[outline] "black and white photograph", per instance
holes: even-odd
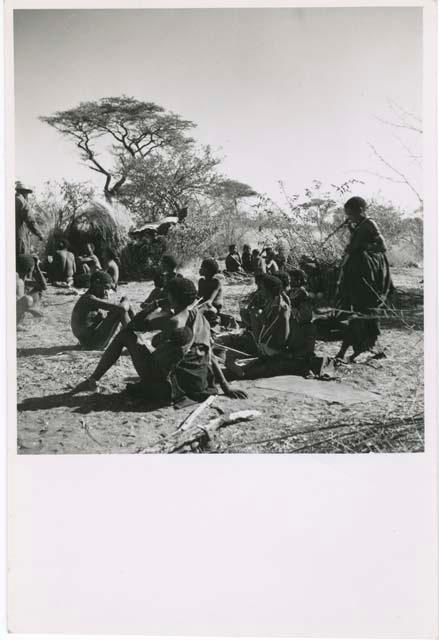
[[[14,65],[17,453],[21,455],[84,454],[361,454],[424,452],[424,309],[423,60],[422,7],[369,7],[258,8],[20,9],[13,10]]]

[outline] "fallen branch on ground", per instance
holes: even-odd
[[[210,421],[204,426],[195,426],[188,430],[179,432],[172,442],[163,441],[152,447],[143,449],[138,453],[173,453],[200,452],[212,449],[212,444],[215,434],[218,430],[227,426],[241,422],[246,422],[260,416],[261,412],[254,410],[244,410],[232,413],[228,416],[221,416]]]

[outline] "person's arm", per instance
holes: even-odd
[[[131,330],[141,332],[150,332],[159,330],[164,331],[170,331],[175,328],[178,328],[178,324],[174,316],[172,316],[168,313],[161,313],[157,315],[152,315],[153,311],[158,308],[153,302],[154,308],[150,305],[135,315],[134,317],[128,325]]]
[[[267,323],[269,327],[264,327],[264,329],[261,333],[261,342],[262,342],[271,347],[276,349],[280,349],[284,347],[288,339],[290,330],[290,308],[284,303],[275,300],[273,307],[278,307],[277,312],[277,316],[275,320]]]
[[[128,311],[130,307],[129,301],[124,300],[117,304],[109,302],[108,300],[99,298],[91,294],[90,293],[89,299],[94,305],[96,309],[108,311],[116,311],[122,308]]]
[[[238,389],[232,389],[226,380],[222,371],[214,355],[212,355],[212,369],[215,377],[215,381],[221,388],[225,396],[234,399],[245,399],[249,396],[243,391]]]
[[[270,263],[270,267],[275,273],[279,271],[278,265],[277,264],[275,260],[273,259]]]
[[[288,339],[290,331],[290,318],[291,312],[289,308],[286,304],[282,304],[279,310],[278,321],[275,326],[275,332],[273,336],[272,344],[274,343],[275,346],[280,348],[284,347]]]

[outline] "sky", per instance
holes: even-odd
[[[232,179],[240,180],[280,202],[279,180],[284,182],[287,193],[300,193],[317,178],[324,186],[355,178],[367,183],[356,187],[355,192],[367,198],[376,196],[411,213],[419,203],[408,187],[373,175],[396,176],[387,170],[370,149],[371,143],[384,158],[405,174],[421,191],[420,170],[403,145],[415,153],[421,148],[420,134],[381,123],[378,118],[397,122],[390,104],[396,104],[419,117],[422,113],[422,10],[418,8],[381,8],[249,9],[14,10],[14,53],[16,177],[39,189],[46,180],[91,180],[101,187],[101,178],[82,164],[75,146],[37,117],[75,106],[80,102],[123,94],[158,104],[198,124],[193,135],[200,144],[209,144],[223,156],[222,170]]]

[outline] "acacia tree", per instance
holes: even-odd
[[[120,191],[120,199],[136,216],[141,223],[147,220],[155,220],[165,215],[175,215],[182,218],[191,204],[199,203],[199,199],[205,197],[214,192],[219,180],[216,169],[221,160],[214,156],[209,146],[196,149],[193,145],[187,145],[179,149],[159,154],[150,154],[147,158],[121,159],[124,165],[121,171],[129,177],[126,183]]]
[[[239,241],[244,234],[248,225],[249,217],[247,212],[241,206],[243,200],[258,196],[258,194],[252,187],[245,183],[223,177],[217,182],[212,191],[212,197],[214,206],[215,216],[221,219],[220,229],[221,228],[222,243],[227,246],[233,242]]]
[[[188,131],[195,127],[194,123],[171,112],[166,112],[162,107],[151,102],[140,101],[131,97],[122,96],[102,98],[96,101],[83,102],[74,108],[57,112],[50,116],[41,116],[41,120],[54,128],[69,139],[73,140],[80,151],[81,157],[90,169],[102,175],[104,180],[104,194],[108,200],[116,196],[127,179],[126,168],[131,166],[127,159],[143,159],[163,150],[181,150],[193,143],[193,139],[187,135]],[[102,152],[108,153],[106,159],[102,159]]]

